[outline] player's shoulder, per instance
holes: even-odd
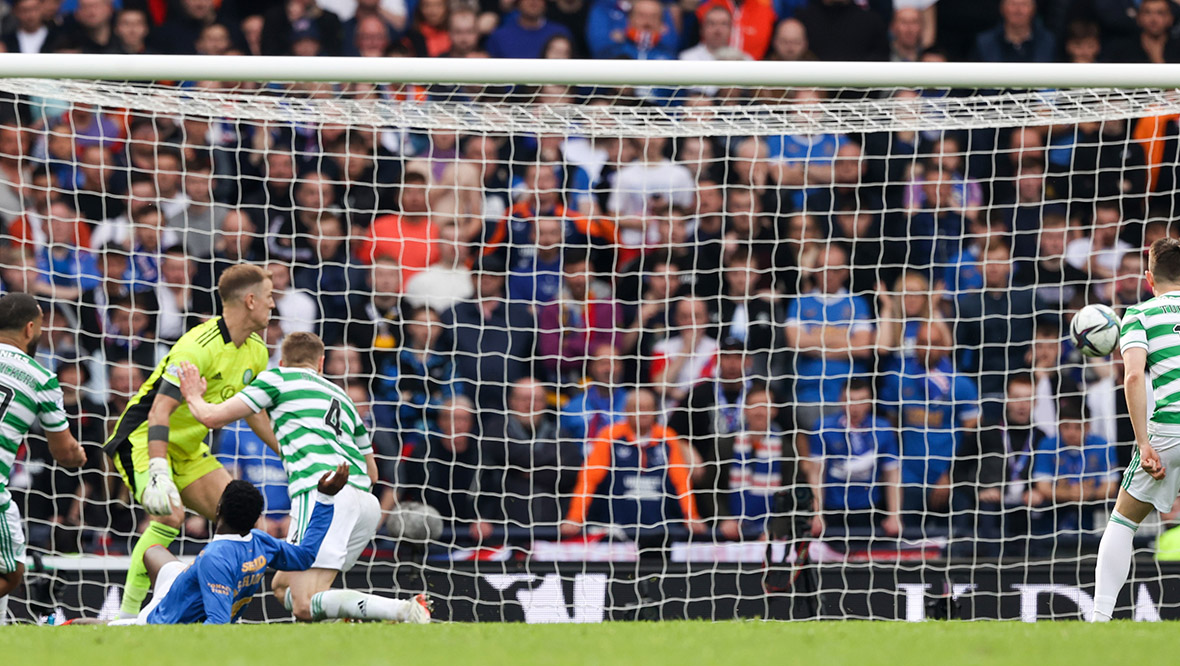
[[[213,349],[220,346],[223,342],[223,336],[220,317],[214,317],[194,327],[179,338],[173,349]]]

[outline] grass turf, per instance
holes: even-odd
[[[1123,664],[1136,654],[1158,654],[1173,638],[1176,625],[1119,622],[1098,626],[1075,622],[1044,622],[1033,624],[1012,622],[934,623],[864,622],[784,623],[742,622],[665,622],[661,623],[608,623],[596,625],[452,624],[417,626],[358,624],[131,627],[72,626],[66,627],[9,626],[0,629],[7,663],[136,666],[140,664],[215,664],[219,665],[300,664],[335,666],[362,664],[394,664],[400,666],[492,664],[600,664],[604,666],[631,664],[724,664],[728,666],[751,664],[876,664],[880,663],[960,665],[979,664]]]

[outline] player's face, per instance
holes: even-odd
[[[42,321],[44,318],[44,312],[32,321],[29,328],[26,328],[26,333],[32,335],[26,342],[26,351],[29,356],[35,356],[40,339],[42,335]]]
[[[271,313],[275,306],[273,298],[273,284],[270,279],[266,279],[254,292],[255,298],[255,305],[252,311],[252,320],[259,331],[265,329],[269,322],[271,317]]]

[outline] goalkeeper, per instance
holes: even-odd
[[[186,507],[214,521],[218,502],[231,477],[213,455],[205,441],[208,429],[195,419],[182,399],[177,371],[181,362],[192,363],[208,383],[206,397],[219,403],[235,395],[266,368],[269,352],[258,332],[266,328],[274,305],[270,275],[256,265],[240,264],[228,268],[217,283],[224,314],[198,325],[180,338],[126,407],[104,449],[134,497],[148,513],[151,521],[133,549],[120,611],[120,618],[136,617],[151,584],[144,564],[144,554],[151,546],[169,546],[178,535]],[[246,419],[257,435],[272,448],[279,449],[264,413]]]

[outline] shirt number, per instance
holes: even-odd
[[[0,421],[5,416],[15,395],[15,390],[6,386],[0,386]]]
[[[324,417],[326,425],[334,431],[337,437],[342,436],[341,419],[341,405],[338,399],[332,399],[330,406]]]

